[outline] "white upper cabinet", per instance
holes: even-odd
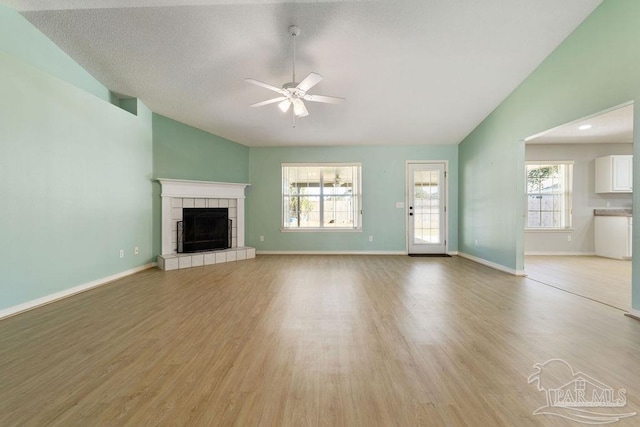
[[[596,158],[595,173],[596,178],[595,187],[596,193],[632,193],[633,187],[633,155],[611,155],[602,157]]]

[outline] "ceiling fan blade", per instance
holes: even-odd
[[[251,107],[259,107],[270,104],[282,101],[287,99],[287,98],[283,96],[284,97],[279,97],[256,103],[252,104]]]
[[[284,94],[283,90],[282,89],[250,78],[246,78],[245,81],[252,84],[271,90],[279,93]]]
[[[323,78],[321,75],[314,72],[311,72],[298,84],[296,88],[306,92],[307,91],[314,86],[320,82]]]
[[[334,104],[338,104],[343,102],[346,100],[345,98],[329,96],[317,95],[312,95],[308,94],[304,96],[305,100],[313,102],[329,103]]]

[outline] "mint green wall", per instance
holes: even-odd
[[[159,178],[165,178],[247,183],[248,178],[249,148],[234,142],[176,121],[158,114],[153,113],[153,157],[154,177]]]
[[[153,177],[158,178],[166,178],[209,181],[248,183],[249,148],[234,142],[154,113],[153,118]],[[154,251],[156,255],[161,253],[161,243],[160,230],[161,213],[160,184],[156,182],[153,186],[153,211]]]
[[[406,221],[405,210],[396,208],[395,202],[405,202],[405,160],[448,160],[449,164],[449,237],[449,251],[457,251],[457,201],[458,173],[457,146],[426,146],[364,146],[342,147],[286,147],[264,148],[252,147],[250,151],[249,178],[251,185],[247,190],[246,223],[246,244],[263,251],[406,251]],[[362,162],[363,198],[363,232],[333,232],[321,233],[307,232],[280,232],[281,212],[281,164],[288,162]],[[367,241],[369,234],[374,236],[374,242]],[[266,237],[264,242],[258,241],[261,235]]]
[[[460,251],[515,269],[523,269],[522,243],[524,208],[522,185],[524,154],[522,139],[536,133],[626,102],[640,100],[640,24],[640,3],[636,0],[607,0],[600,5],[524,82],[459,145],[460,177]],[[633,307],[640,309],[640,256],[633,259],[634,270]],[[637,142],[640,135],[639,108],[636,108],[634,138]],[[634,250],[640,251],[639,241],[640,231],[634,230]],[[640,149],[636,143],[636,170],[640,170]],[[638,218],[638,191],[634,195],[635,214]],[[640,185],[640,174],[635,174],[636,186]],[[479,239],[479,246],[474,245],[475,239]]]
[[[110,101],[110,91],[73,60],[55,44],[32,25],[21,15],[15,11],[0,5],[0,52],[4,52],[13,57],[24,61],[50,74],[68,82],[106,101]]]
[[[151,134],[151,112],[139,103],[137,117],[13,56],[0,52],[0,188],[0,233],[3,242],[0,246],[0,310],[23,303],[137,267],[152,261],[151,198],[152,147]],[[119,249],[125,249],[125,258],[119,258]],[[140,248],[139,256],[133,254],[134,245]]]

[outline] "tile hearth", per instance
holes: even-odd
[[[245,247],[235,247],[230,249],[192,253],[183,253],[167,255],[159,255],[157,258],[158,267],[163,270],[167,271],[201,266],[232,262],[255,258],[255,248]]]

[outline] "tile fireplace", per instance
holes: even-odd
[[[164,270],[170,270],[255,258],[255,248],[244,247],[244,212],[245,188],[250,184],[166,179],[160,178],[161,187],[162,209],[161,231],[162,253],[157,258],[158,266]],[[221,250],[187,253],[178,253],[177,248],[178,244],[177,237],[178,223],[182,221],[184,209],[200,209],[227,208],[232,227],[230,231],[230,248]]]

